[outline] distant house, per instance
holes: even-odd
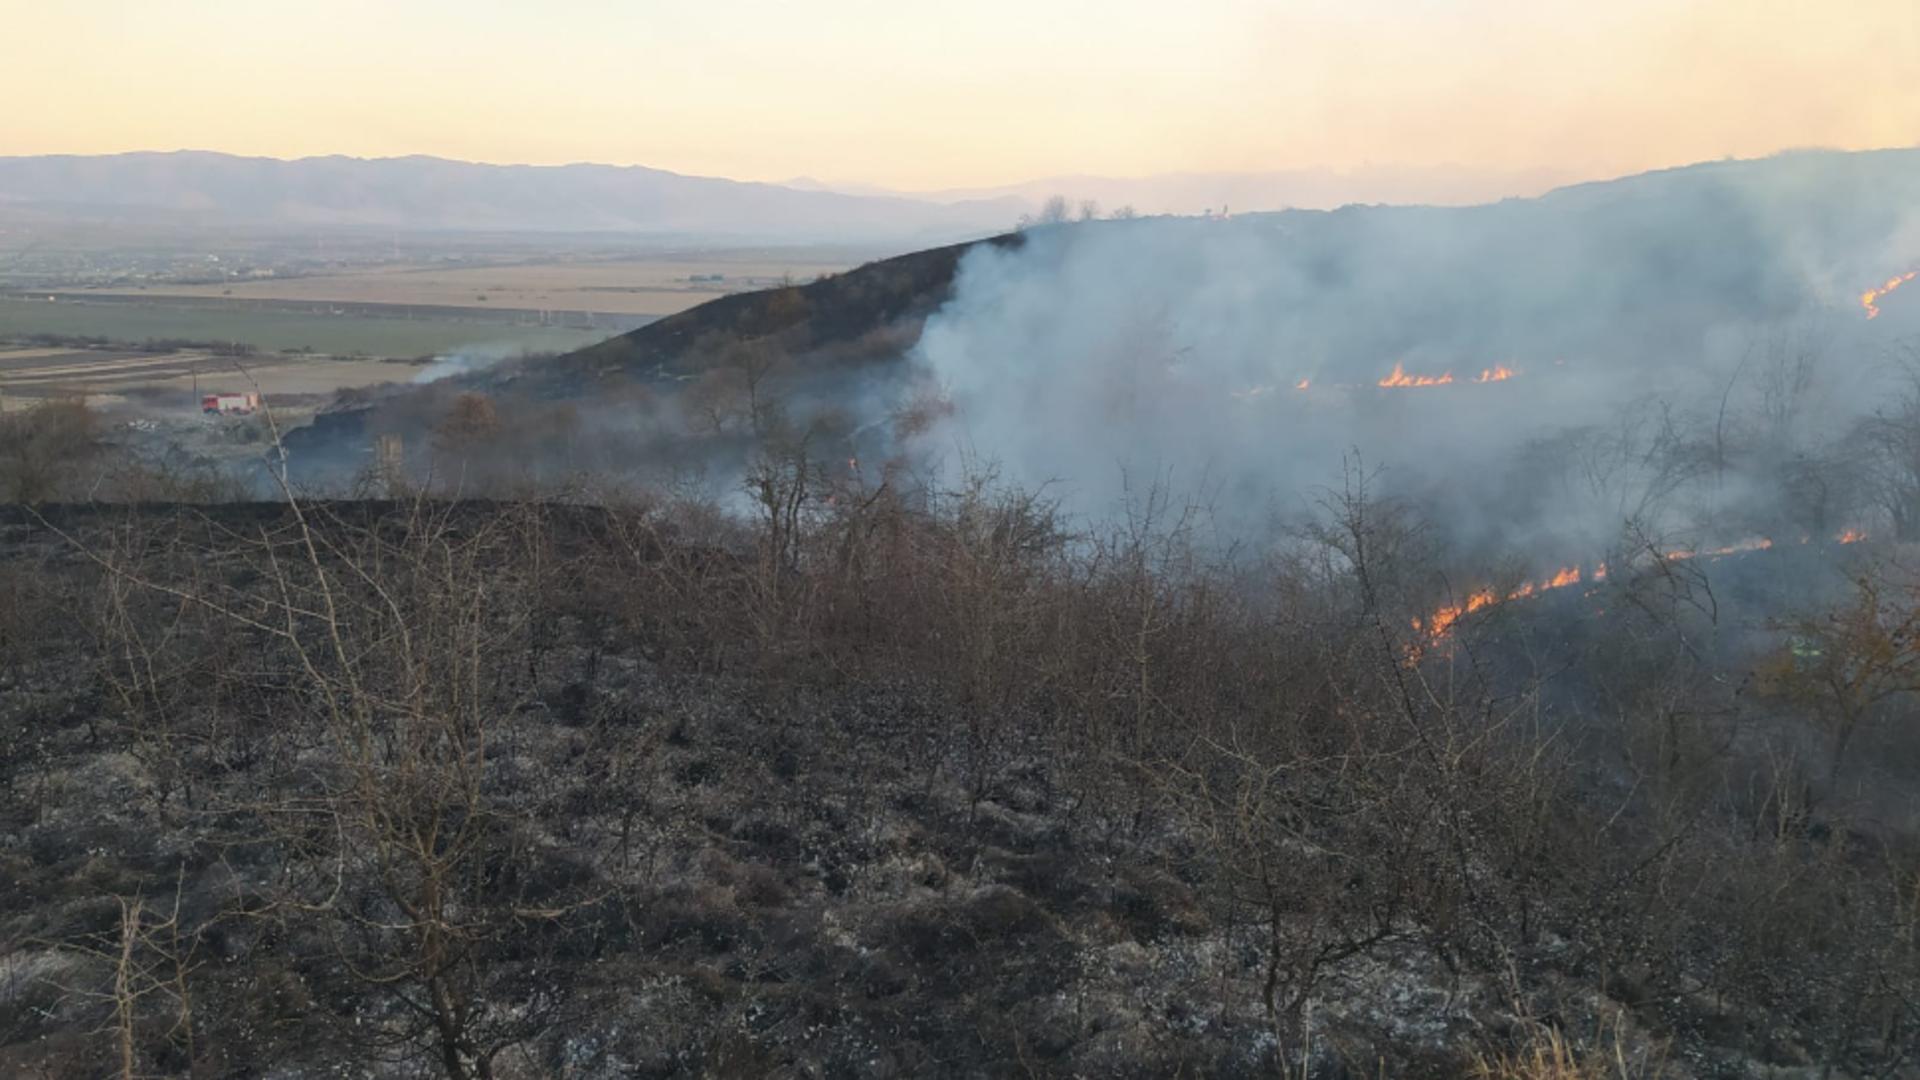
[[[205,415],[248,415],[257,412],[260,407],[260,396],[256,391],[232,394],[209,394],[202,397],[202,410]]]

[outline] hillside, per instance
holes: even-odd
[[[520,431],[503,433],[501,446],[515,446],[523,438],[539,442],[551,434],[530,419],[531,409],[618,409],[635,404],[635,395],[678,395],[682,385],[721,363],[730,351],[752,343],[791,359],[784,374],[858,378],[862,372],[900,360],[918,339],[925,320],[948,298],[957,264],[976,244],[967,242],[877,261],[812,283],[718,298],[574,353],[524,362],[516,361],[423,386],[400,388],[367,403],[357,402],[319,415],[311,425],[291,431],[286,441],[294,467],[310,480],[337,483],[343,472],[365,467],[371,434],[396,431],[420,443],[455,394],[476,390],[522,406]],[[978,243],[1014,250],[1024,241],[1020,234],[1006,234]],[[618,457],[618,450],[603,447],[595,458]],[[680,454],[691,441],[670,436]]]
[[[696,351],[718,347],[720,342],[774,341],[788,353],[855,364],[896,359],[917,340],[920,324],[947,300],[957,264],[976,245],[968,242],[871,262],[848,272],[781,289],[726,296],[657,321],[639,329],[558,358],[504,368],[475,377],[473,384],[560,398],[579,393],[594,381],[609,378],[668,378],[693,372]],[[980,243],[1003,248],[1018,248],[1022,234],[1005,234]]]
[[[1713,163],[1554,190],[1543,197],[1461,208],[1371,206],[1245,215],[1226,221],[1103,222],[1048,230],[1066,245],[1086,236],[1125,237],[1159,229],[1176,241],[1197,243],[1228,231],[1277,239],[1272,252],[1311,278],[1323,333],[1349,339],[1329,357],[1392,350],[1399,342],[1366,343],[1365,334],[1429,344],[1435,336],[1489,331],[1547,337],[1574,322],[1624,335],[1644,332],[1646,320],[1698,323],[1717,316],[1771,317],[1853,299],[1851,288],[1823,296],[1806,292],[1808,266],[1836,267],[1866,249],[1887,248],[1881,262],[1845,268],[1863,281],[1899,257],[1900,223],[1920,201],[1920,150],[1859,154],[1798,153],[1759,161]],[[797,332],[801,345],[851,340],[944,304],[965,244],[884,260],[797,290],[728,297],[563,359],[553,370],[560,379],[588,371],[641,373],[673,362],[704,333],[752,339]],[[1775,241],[1791,233],[1801,265],[1777,259]],[[1552,324],[1515,327],[1517,314]]]
[[[812,387],[808,392],[849,401],[905,393],[897,360],[915,355],[938,382],[962,386],[987,363],[1009,365],[996,387],[1034,373],[1070,372],[1141,347],[1155,349],[1166,372],[1208,370],[1213,392],[1301,382],[1367,386],[1394,368],[1479,371],[1496,363],[1544,377],[1554,365],[1571,365],[1593,377],[1667,378],[1708,371],[1733,340],[1813,333],[1836,347],[1883,349],[1916,326],[1913,305],[1896,304],[1883,319],[1863,321],[1859,290],[1920,258],[1911,209],[1920,205],[1920,150],[1855,154],[1805,153],[1754,161],[1710,163],[1475,207],[1362,207],[1203,219],[1105,221],[1054,227],[882,260],[817,282],[719,299],[580,352],[404,392],[377,407],[389,417],[423,417],[461,387],[585,408],[633,390],[665,395],[745,347],[777,355],[785,377],[809,379],[889,372],[881,382]],[[921,334],[935,316],[954,335],[1001,334],[982,354],[948,360],[924,349]],[[366,429],[366,415],[330,419],[301,440],[310,446]]]
[[[1914,832],[1892,802],[1919,774],[1902,724],[1864,724],[1840,790],[1811,802],[1825,742],[1778,664],[1772,692],[1734,688],[1754,653],[1696,609],[1661,558],[1621,567],[1604,596],[1508,605],[1422,653],[1408,625],[1431,572],[1359,503],[1329,522],[1324,558],[1376,541],[1387,554],[1326,578],[1302,567],[1257,590],[1180,559],[1177,536],[1145,534],[1086,551],[1031,501],[996,494],[918,510],[880,492],[844,487],[798,537],[756,527],[721,547],[688,542],[701,514],[479,501],[0,508],[0,977],[0,1073],[78,1079],[121,1067],[143,1075],[408,1076],[1082,1076],[1539,1077],[1493,1067],[1564,1032],[1566,1056],[1663,1079],[1887,1075],[1912,1050]],[[1758,554],[1727,570],[1723,617],[1772,602],[1822,551]]]

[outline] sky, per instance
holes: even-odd
[[[773,181],[803,176],[913,190],[983,186],[1068,174],[1131,176],[1188,171],[1444,166],[1596,176],[1809,146],[1855,149],[1920,144],[1920,0],[1267,0],[1106,0],[808,0],[537,0],[300,0],[0,0],[0,154],[85,153],[194,148],[273,156],[427,154],[486,162],[642,164],[687,173]]]

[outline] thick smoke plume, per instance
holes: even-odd
[[[1877,509],[1862,431],[1911,385],[1901,362],[1920,323],[1920,295],[1883,297],[1870,320],[1861,291],[1920,264],[1920,154],[1814,155],[1698,168],[1468,210],[1374,207],[1205,221],[1162,219],[1035,229],[1022,247],[979,247],[962,262],[952,299],[928,323],[913,360],[951,402],[951,416],[918,443],[946,463],[987,458],[1016,483],[1050,486],[1075,511],[1095,519],[1150,482],[1204,497],[1228,531],[1240,536],[1300,511],[1358,455],[1392,493],[1416,498],[1458,549],[1527,554],[1543,564],[1590,557],[1631,529],[1693,546],[1849,526]]]

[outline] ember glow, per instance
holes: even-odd
[[[1728,555],[1769,549],[1774,545],[1770,538],[1755,538],[1730,545],[1704,551],[1696,551],[1688,549],[1679,549],[1666,553],[1665,558],[1669,560],[1683,560],[1697,558],[1714,558]]]
[[[1450,372],[1437,376],[1409,376],[1401,363],[1396,363],[1390,375],[1378,381],[1379,387],[1387,388],[1430,387],[1450,384],[1455,380]]]
[[[1306,378],[1303,378],[1295,384],[1295,389],[1301,391],[1307,390],[1310,385],[1310,380]]]
[[[1876,318],[1880,313],[1878,301],[1920,275],[1920,270],[1913,270],[1901,275],[1893,276],[1877,287],[1867,289],[1861,294],[1860,301],[1868,319]]]

